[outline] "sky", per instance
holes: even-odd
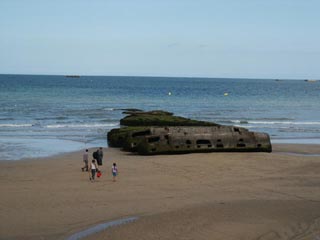
[[[68,74],[91,75],[202,77],[243,78],[308,79],[320,79],[320,19],[319,14],[320,0],[54,0],[0,0],[0,74],[48,74],[63,75]]]

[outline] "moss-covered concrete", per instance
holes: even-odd
[[[132,133],[136,131],[142,131],[147,128],[143,127],[120,127],[122,128],[112,129],[107,135],[108,145],[111,147],[116,147],[120,148],[124,147],[125,144],[128,145],[128,136],[131,136]]]
[[[199,121],[176,116],[169,112],[159,111],[155,111],[145,112],[134,109],[133,111],[127,111],[124,113],[130,115],[120,120],[122,127],[117,129],[112,129],[108,134],[108,143],[110,147],[119,147],[126,151],[137,152],[144,155],[153,154],[185,153],[192,152],[231,151],[256,151],[271,152],[272,148],[268,134],[264,133],[251,132],[246,129],[232,126],[225,126],[210,122]]]
[[[218,124],[210,122],[200,121],[190,119],[173,115],[172,113],[163,111],[151,111],[147,112],[133,112],[128,116],[120,120],[120,124],[126,126],[217,126]]]

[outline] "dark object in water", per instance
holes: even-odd
[[[317,82],[317,80],[309,79],[303,81],[313,83]]]
[[[80,78],[80,76],[78,75],[67,75],[64,77],[71,78]]]

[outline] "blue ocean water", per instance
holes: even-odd
[[[184,117],[230,125],[237,125],[255,131],[260,131],[269,133],[273,142],[320,143],[320,82],[310,82],[294,80],[280,81],[256,79],[230,79],[143,77],[82,76],[78,78],[73,78],[61,76],[21,75],[0,75],[0,159],[19,159],[31,157],[39,157],[71,151],[93,146],[107,146],[106,135],[109,130],[119,126],[119,120],[123,117],[122,109],[135,108],[146,110],[162,109]]]

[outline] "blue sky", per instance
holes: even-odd
[[[6,0],[0,0],[0,73],[35,74],[124,75],[147,76],[226,77],[316,79],[320,79],[320,19],[319,15],[320,1],[315,0],[165,0]]]

